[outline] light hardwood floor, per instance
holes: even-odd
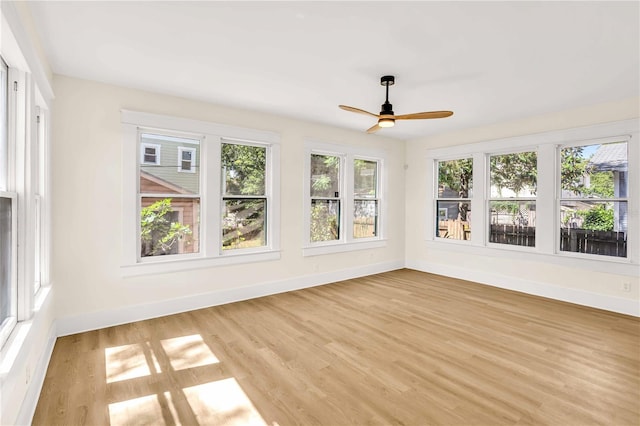
[[[187,425],[341,425],[345,424],[466,425],[640,425],[640,323],[639,319],[406,269],[348,281],[63,337],[57,340],[33,421],[34,425],[180,424]]]

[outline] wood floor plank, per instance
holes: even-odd
[[[405,269],[327,285],[153,319],[60,338],[56,342],[33,421],[34,425],[202,424],[221,425],[262,424],[271,426],[300,425],[394,424],[403,425],[640,425],[640,319],[416,271]]]

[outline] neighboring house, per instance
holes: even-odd
[[[614,198],[625,198],[628,196],[627,191],[628,167],[627,152],[627,143],[602,144],[592,156],[587,167],[596,172],[602,172],[609,171],[613,173],[614,193]],[[627,227],[627,203],[614,203],[614,231],[626,231]]]
[[[182,253],[193,253],[199,251],[199,207],[200,199],[199,194],[200,172],[199,167],[200,145],[198,140],[142,134],[140,145],[140,193],[143,194],[141,207],[146,207],[159,200],[171,198],[172,213],[169,220],[189,226],[193,233],[187,241],[180,241],[179,246],[173,247],[169,254]]]

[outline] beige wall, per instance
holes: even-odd
[[[404,192],[390,190],[386,235],[389,241],[385,248],[309,257],[302,257],[303,160],[305,139],[385,150],[388,154],[388,184],[390,188],[402,188],[404,184],[404,145],[401,141],[258,113],[60,76],[54,76],[54,89],[56,96],[54,107],[52,164],[53,170],[53,282],[56,287],[57,318],[73,317],[91,313],[113,311],[129,306],[159,303],[196,295],[320,274],[330,277],[332,273],[392,262],[404,263]],[[122,224],[121,211],[121,109],[154,113],[276,132],[281,135],[281,260],[134,277],[122,278],[120,269]]]
[[[556,289],[558,294],[574,291],[592,293],[596,297],[600,295],[638,301],[640,290],[640,267],[627,268],[632,274],[619,275],[586,269],[565,266],[556,262],[550,262],[540,257],[527,259],[502,256],[489,249],[479,254],[477,250],[470,254],[465,254],[454,245],[427,243],[424,217],[426,207],[423,195],[431,193],[426,186],[426,158],[428,149],[440,148],[573,128],[640,117],[640,98],[633,98],[625,100],[519,120],[408,141],[406,145],[406,161],[408,166],[406,184],[406,226],[407,232],[405,253],[407,265],[423,265],[423,270],[456,271],[465,276],[483,278],[498,277],[506,282],[524,280],[535,285],[549,286],[551,293]],[[625,292],[622,288],[622,282],[631,282],[631,292]],[[629,143],[635,144],[640,143],[636,138]]]

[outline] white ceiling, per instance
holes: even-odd
[[[370,117],[339,110],[337,104],[346,104],[377,113],[384,100],[384,88],[378,83],[381,75],[395,74],[397,83],[389,89],[396,114],[435,110],[453,110],[455,115],[447,119],[402,121],[390,129],[382,129],[379,134],[405,139],[520,118],[639,95],[640,17],[639,2],[363,2],[216,2],[64,2],[50,1],[29,3],[45,52],[55,73],[271,113],[363,131],[375,123]]]

